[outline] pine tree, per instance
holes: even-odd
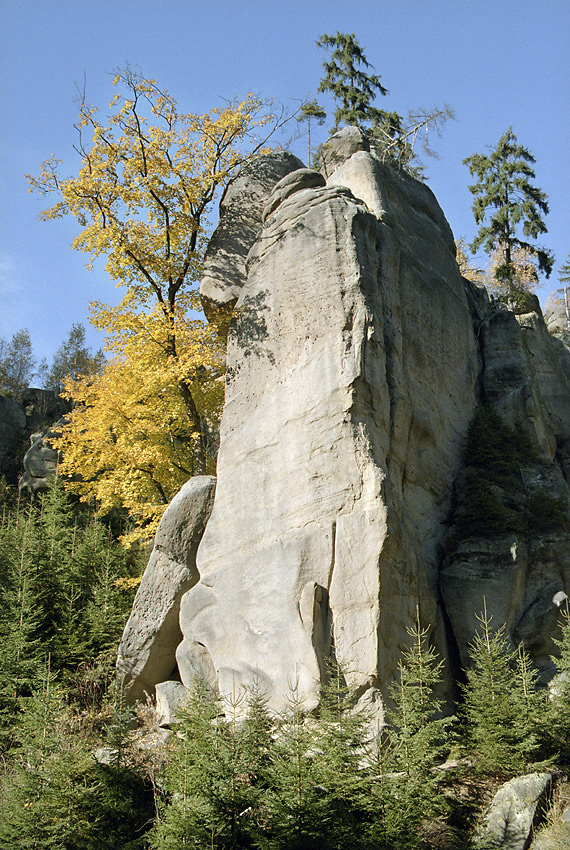
[[[482,773],[514,774],[526,768],[538,755],[539,742],[536,735],[536,724],[544,710],[542,696],[536,692],[530,663],[523,649],[514,650],[507,639],[504,625],[494,632],[491,627],[492,616],[488,616],[485,603],[483,614],[478,615],[480,630],[475,636],[470,648],[471,667],[466,671],[467,683],[462,687],[464,700],[460,710],[460,722],[459,737],[465,750],[476,759],[476,769]]]
[[[552,270],[553,258],[550,252],[527,241],[523,237],[534,239],[548,230],[541,216],[548,213],[547,195],[531,182],[535,177],[533,167],[535,159],[527,148],[519,144],[510,127],[489,155],[474,154],[464,160],[472,176],[477,177],[477,182],[468,187],[475,198],[472,208],[476,223],[482,226],[470,247],[473,252],[482,247],[489,255],[495,250],[502,252],[502,260],[495,269],[495,277],[511,291],[516,291],[514,252],[516,248],[526,250],[537,259],[539,270],[549,276]],[[489,221],[484,222],[489,212]]]
[[[387,113],[373,106],[373,102],[378,94],[383,95],[388,93],[381,83],[379,75],[367,74],[364,69],[371,67],[358,43],[354,34],[337,32],[335,36],[325,34],[317,40],[317,46],[332,51],[330,60],[323,63],[325,75],[319,86],[319,92],[331,92],[337,105],[333,130],[337,130],[340,124],[364,127],[370,124],[377,124],[385,121]]]
[[[311,123],[312,119],[322,126],[326,117],[326,113],[322,107],[317,103],[316,98],[310,101],[306,101],[301,105],[297,119],[298,122],[307,122],[307,142],[308,148],[307,165],[311,168]]]
[[[437,817],[446,811],[445,799],[440,789],[441,774],[434,772],[434,766],[445,750],[448,738],[447,734],[448,720],[441,717],[443,703],[435,697],[434,691],[441,681],[443,663],[428,642],[428,629],[421,629],[418,612],[414,628],[407,630],[412,642],[403,652],[398,667],[398,675],[389,692],[396,707],[388,713],[389,725],[382,764],[383,772],[390,774],[384,777],[383,783],[385,828],[390,845],[396,847],[413,846],[419,844],[420,826],[424,818]]]

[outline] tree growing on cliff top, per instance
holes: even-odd
[[[552,270],[553,258],[550,252],[531,243],[522,237],[533,239],[548,231],[542,216],[548,213],[547,195],[531,182],[535,177],[533,166],[535,159],[527,148],[519,144],[510,127],[489,155],[475,153],[464,160],[470,172],[478,180],[468,188],[475,197],[472,207],[476,223],[481,226],[470,247],[473,252],[482,247],[489,254],[496,252],[498,259],[494,269],[494,275],[499,285],[513,293],[519,292],[523,281],[517,273],[517,252],[525,252],[527,258],[535,258],[540,272],[549,276]]]
[[[128,291],[125,300],[113,315],[114,324],[121,322],[121,312],[128,327],[135,316],[142,325],[150,314],[152,328],[160,320],[162,361],[169,371],[181,358],[177,316],[193,306],[189,292],[200,276],[207,211],[218,189],[225,185],[243,164],[262,151],[267,140],[280,121],[253,93],[202,115],[179,113],[175,99],[153,81],[127,68],[116,73],[113,83],[118,88],[105,123],[98,119],[96,109],[88,105],[83,95],[80,100],[76,150],[82,159],[77,177],[63,178],[60,174],[61,161],[53,157],[44,162],[39,177],[28,176],[30,191],[60,196],[56,204],[42,213],[43,220],[70,215],[76,217],[82,229],[72,246],[89,254],[92,260],[104,254],[111,279]],[[206,449],[200,413],[190,380],[179,367],[176,387],[192,432],[195,471],[204,472],[206,464]],[[105,327],[105,307],[98,314],[99,326]]]
[[[431,156],[435,155],[429,143],[430,130],[440,137],[442,125],[453,116],[453,111],[448,105],[430,110],[420,109],[408,112],[407,121],[396,111],[391,112],[377,108],[372,104],[378,95],[386,96],[388,92],[381,83],[378,75],[366,73],[366,69],[371,67],[354,35],[337,32],[335,36],[323,35],[317,41],[317,46],[332,51],[330,60],[323,63],[325,74],[317,90],[331,93],[336,103],[334,131],[342,124],[360,127],[368,133],[372,143],[382,158],[403,167],[416,176],[420,176],[422,169],[415,150],[416,142],[421,139],[424,152]]]
[[[319,86],[319,92],[331,92],[337,105],[335,112],[335,122],[333,130],[337,130],[340,124],[350,125],[363,127],[385,121],[388,113],[373,106],[373,102],[378,94],[385,96],[389,92],[382,86],[379,76],[367,73],[363,70],[371,67],[356,39],[355,35],[337,32],[335,36],[325,34],[316,41],[318,47],[332,50],[330,60],[323,63],[325,74]]]

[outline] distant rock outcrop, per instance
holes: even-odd
[[[226,391],[214,505],[198,550],[193,582],[180,601],[181,640],[176,650],[178,673],[187,686],[198,670],[227,696],[256,680],[275,711],[283,708],[293,687],[308,709],[317,705],[328,658],[337,658],[351,687],[382,716],[385,696],[417,614],[446,663],[447,696],[452,696],[458,659],[464,660],[485,598],[496,627],[505,622],[513,642],[523,638],[546,677],[559,606],[570,591],[569,499],[570,381],[566,371],[570,355],[560,340],[549,335],[536,302],[517,317],[459,275],[452,232],[431,190],[424,184],[374,158],[361,132],[348,128],[334,135],[323,149],[321,173],[281,159],[282,173],[266,172],[267,160],[260,160],[261,186],[252,163],[239,186],[238,201],[226,195],[207,259],[202,291],[206,312],[228,332]],[[465,452],[470,424],[481,409],[499,415],[507,434],[523,434],[529,457],[518,455],[505,480],[491,482],[486,498],[495,505],[514,480],[507,533],[474,533],[465,526],[470,474]],[[145,576],[147,598],[153,600],[153,581]],[[136,616],[144,620],[146,610],[135,603]]]
[[[57,454],[50,445],[49,438],[55,433],[52,428],[56,429],[62,416],[69,411],[69,403],[63,400],[54,392],[37,388],[27,388],[19,399],[0,396],[0,475],[4,475],[10,483],[15,484],[24,466],[24,472],[19,479],[19,486],[34,492],[45,489],[49,480],[54,476],[57,468]],[[31,442],[31,448],[26,449],[27,442]]]

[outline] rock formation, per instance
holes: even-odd
[[[0,396],[0,476],[4,475],[10,483],[15,484],[23,464],[24,472],[19,481],[19,486],[34,492],[45,489],[49,480],[54,476],[57,468],[57,454],[50,445],[49,439],[53,434],[52,428],[57,429],[58,421],[69,409],[69,403],[60,399],[53,391],[34,388],[27,388],[22,394],[21,398],[16,399]],[[31,447],[26,451],[26,443],[31,443]]]
[[[119,648],[117,667],[128,700],[134,701],[154,694],[154,686],[170,678],[176,666],[175,652],[182,638],[179,623],[179,608],[182,595],[197,582],[199,577],[196,568],[196,552],[212,508],[216,479],[211,476],[197,476],[188,481],[171,502],[164,514],[156,532],[153,551],[136,595],[131,614],[125,628]]]
[[[516,317],[459,275],[451,230],[429,187],[377,160],[360,132],[350,128],[334,135],[324,148],[320,173],[282,157],[280,175],[259,162],[262,189],[251,165],[252,203],[244,179],[234,202],[229,188],[208,253],[202,291],[206,313],[228,337],[226,399],[221,425],[215,500],[198,550],[194,577],[180,604],[181,641],[175,651],[180,678],[187,686],[198,670],[226,695],[257,681],[266,692],[273,710],[282,710],[293,687],[308,709],[316,706],[328,658],[336,657],[350,685],[381,714],[386,691],[417,614],[446,662],[448,696],[459,657],[464,660],[485,595],[497,626],[506,621],[511,636],[526,640],[545,669],[558,609],[570,587],[569,509],[570,381],[565,370],[568,351],[548,334],[538,306]],[[530,456],[517,473],[516,531],[481,537],[467,533],[462,517],[470,509],[464,455],[470,423],[482,407],[499,414],[506,427],[523,431]],[[161,682],[156,673],[145,678],[135,665],[129,674],[132,694]],[[532,531],[532,509],[555,504],[555,521]],[[135,603],[138,620],[153,622],[153,578],[144,576],[148,609]],[[129,652],[144,657],[146,638],[135,638]]]

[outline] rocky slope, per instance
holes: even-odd
[[[446,663],[448,696],[485,599],[497,625],[505,621],[514,640],[524,638],[544,669],[558,610],[569,588],[570,356],[562,341],[549,336],[536,301],[529,312],[515,316],[459,275],[451,230],[429,187],[378,162],[359,132],[348,128],[326,144],[320,173],[300,167],[286,154],[259,165],[263,179],[240,183],[237,203],[226,202],[207,257],[203,293],[208,315],[228,337],[226,394],[214,503],[179,612],[182,641],[173,636],[160,677],[180,677],[186,685],[199,669],[228,695],[256,680],[268,694],[272,708],[281,710],[293,686],[308,709],[316,705],[328,657],[336,656],[350,684],[382,714],[385,695],[417,612]],[[159,682],[158,673],[137,680],[136,659],[164,617],[146,582],[120,649],[119,665],[133,698]],[[480,452],[471,461],[465,454],[471,424],[482,412],[500,417],[489,433],[521,435],[503,477],[481,475]],[[505,528],[497,518],[489,533],[480,533],[485,521],[478,486],[488,510],[513,491]],[[177,671],[165,675],[176,648]]]

